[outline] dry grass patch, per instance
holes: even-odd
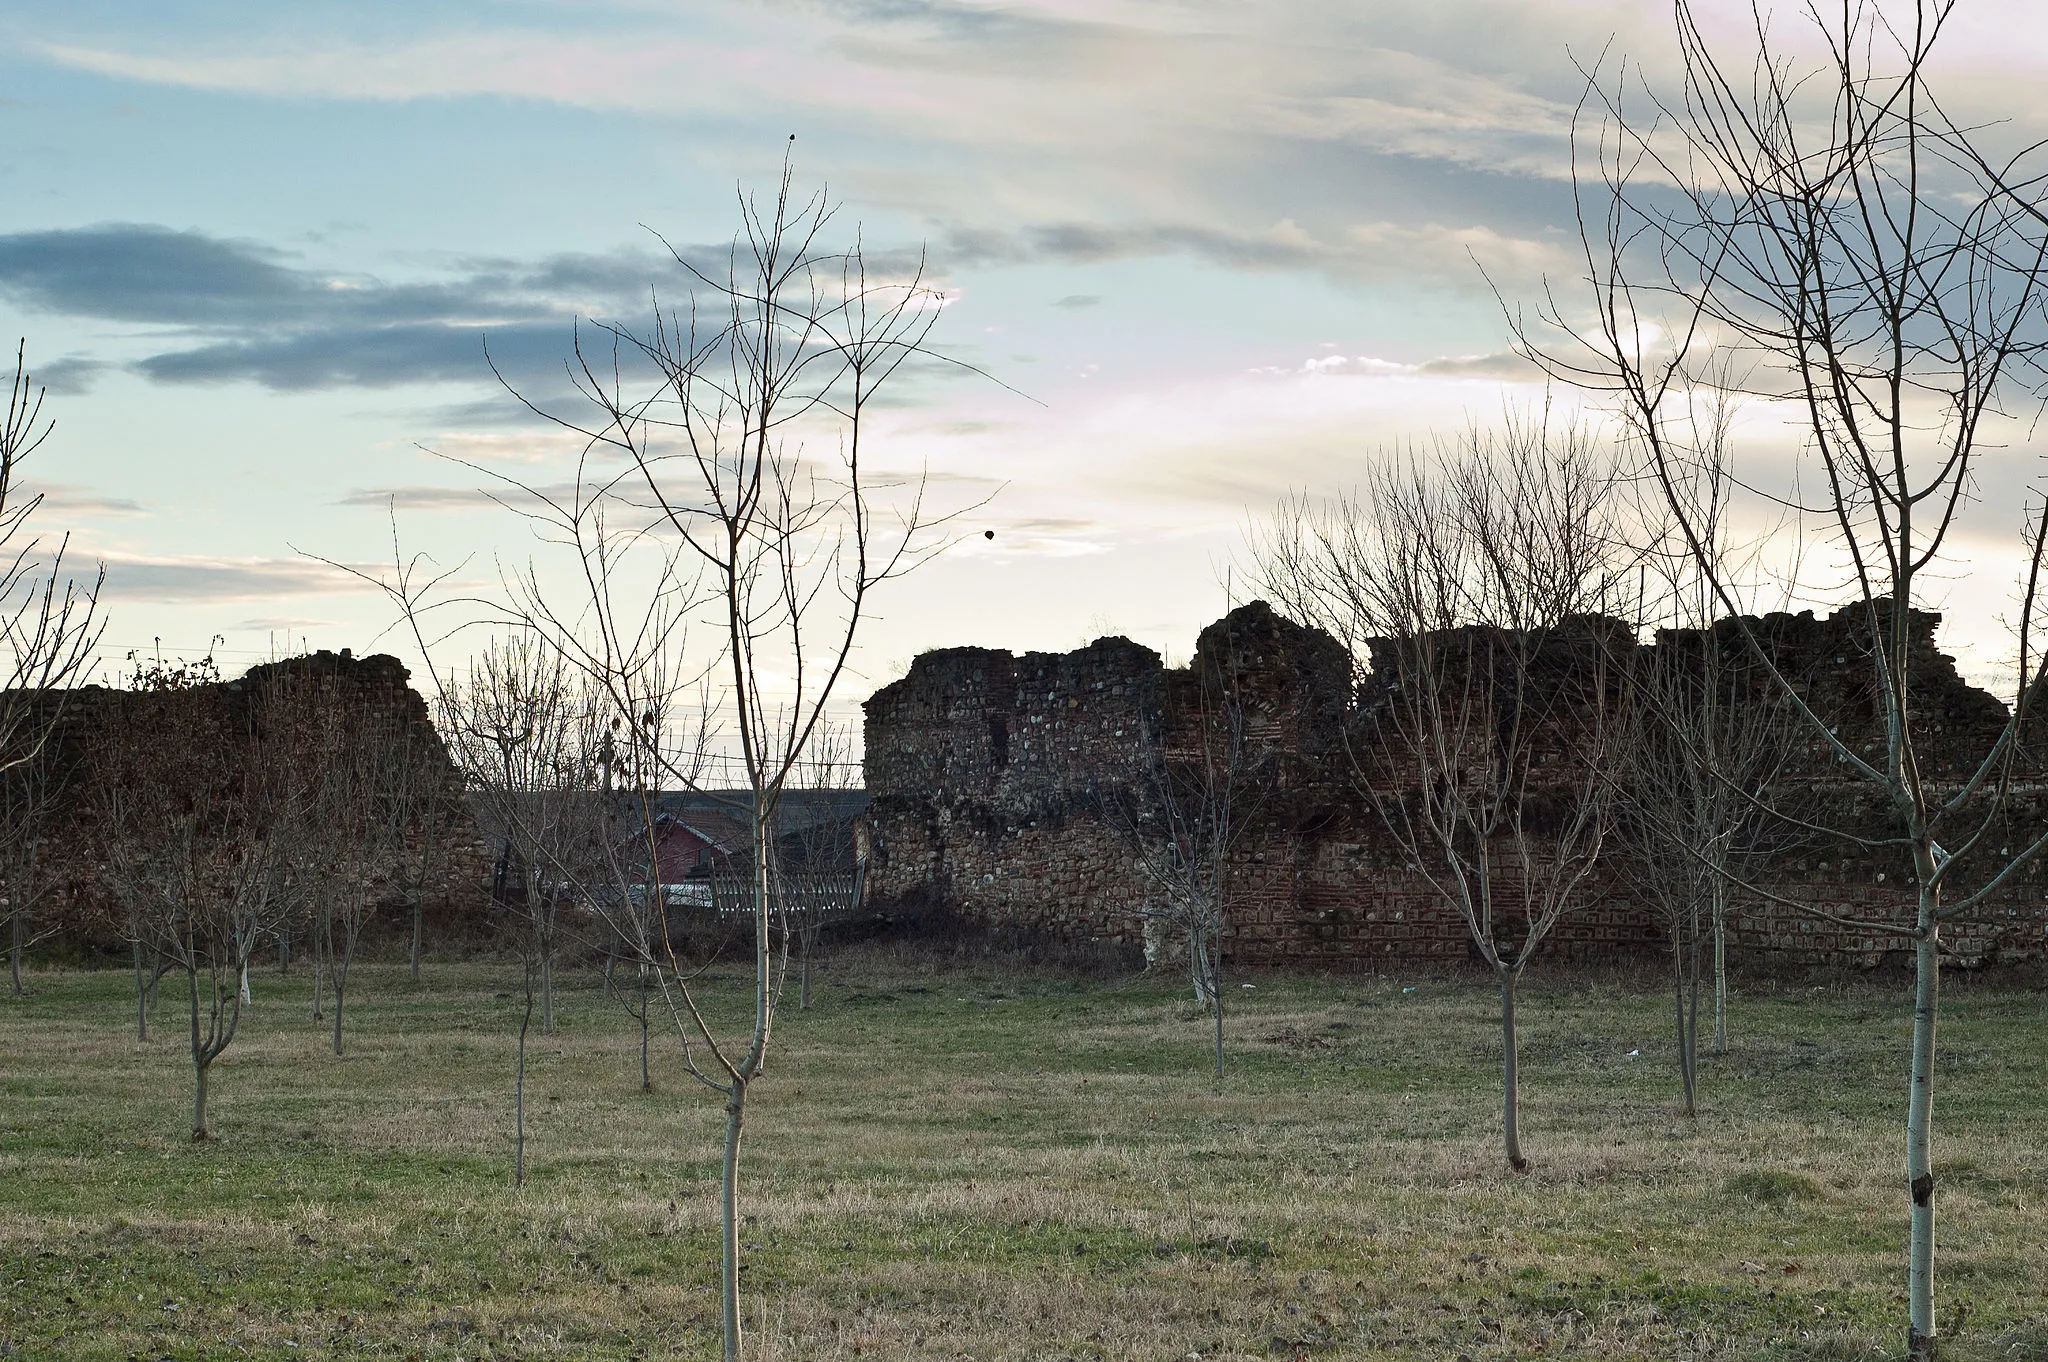
[[[786,1012],[770,1077],[756,1092],[747,1151],[747,1297],[758,1358],[1850,1358],[1897,1354],[1904,1196],[1897,1159],[1907,992],[1881,979],[1824,987],[1752,984],[1738,1001],[1734,1050],[1703,1062],[1704,1116],[1676,1116],[1662,992],[1609,976],[1531,982],[1523,1088],[1532,1173],[1510,1176],[1497,1155],[1496,1045],[1486,979],[1263,979],[1232,998],[1230,1079],[1218,1091],[1205,1071],[1205,1031],[1171,982],[927,967],[911,956],[846,952],[826,969],[811,1012]],[[363,966],[346,1058],[327,1055],[300,979],[259,978],[257,1007],[215,1081],[216,1144],[189,1144],[175,990],[164,997],[158,1040],[137,1044],[120,974],[38,973],[29,998],[0,1008],[0,1357],[697,1358],[715,1354],[717,1112],[661,1050],[654,1094],[638,1094],[633,1027],[590,980],[572,980],[531,1056],[528,1188],[509,1188],[513,970],[475,963],[436,968],[417,990],[398,971]],[[1940,1110],[1942,1296],[1960,1357],[2048,1357],[2037,1323],[2048,1314],[2048,1024],[2034,992],[1966,981],[1949,991]],[[711,984],[720,1006],[743,1002],[737,979]]]

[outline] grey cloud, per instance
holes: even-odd
[[[1101,304],[1103,300],[1102,295],[1088,294],[1071,294],[1054,301],[1052,306],[1070,310],[1082,310],[1092,308]]]
[[[150,510],[140,502],[127,498],[105,495],[88,488],[68,484],[39,482],[31,485],[28,489],[44,497],[48,511],[60,518],[66,515],[79,514],[111,518],[141,517],[151,515]]]
[[[1001,486],[1005,481],[1002,477],[937,470],[875,470],[863,476],[871,479],[875,487],[892,486],[914,486],[921,482],[929,486],[955,486],[985,490]]]
[[[84,356],[66,356],[31,370],[31,378],[54,395],[63,396],[79,395],[89,391],[98,374],[109,366],[103,361]]]
[[[1310,270],[1351,280],[1397,275],[1477,282],[1475,261],[1500,275],[1523,275],[1566,262],[1557,241],[1543,235],[1525,237],[1503,234],[1487,226],[1455,227],[1437,223],[1368,222],[1337,226],[1318,234],[1285,220],[1258,230],[1183,223],[1106,225],[1073,222],[1032,225],[1015,232],[964,226],[946,228],[944,259],[951,266],[989,266],[1037,263],[1095,264],[1130,258],[1180,253],[1231,270]]]
[[[260,246],[152,225],[118,223],[71,229],[0,235],[0,286],[26,304],[54,312],[118,320],[183,325],[237,321],[245,323],[275,321],[282,309],[299,305],[312,286],[279,262],[279,253]]]
[[[488,378],[484,344],[502,368],[523,378],[557,372],[570,354],[577,316],[641,316],[648,309],[651,285],[667,283],[678,300],[690,290],[688,274],[655,250],[553,256],[534,262],[479,260],[457,262],[451,278],[425,283],[390,283],[372,277],[319,272],[268,246],[148,224],[109,223],[79,228],[0,235],[0,292],[31,308],[62,314],[171,328],[190,342],[146,357],[133,367],[155,381],[173,383],[251,380],[279,390]],[[80,358],[60,361],[44,372],[52,386],[81,387],[106,362]],[[709,273],[725,268],[724,249],[684,245],[674,254]]]
[[[651,305],[673,306],[687,300],[697,273],[715,280],[734,267],[729,247],[657,243],[646,249],[558,255],[527,262],[489,258],[449,261],[450,277],[434,282],[390,283],[368,276],[321,273],[268,246],[146,224],[117,224],[0,235],[0,293],[47,312],[171,328],[182,341],[135,362],[133,369],[160,383],[211,383],[246,380],[282,391],[443,381],[489,381],[486,356],[522,387],[560,392],[578,337],[599,368],[609,368],[616,340],[586,318],[645,318]],[[917,251],[881,250],[866,254],[870,274],[901,275],[921,267]],[[52,365],[55,381],[81,386],[105,362],[81,358]]]
[[[571,352],[570,319],[486,327],[428,323],[379,327],[323,327],[285,336],[234,340],[158,354],[140,361],[136,367],[154,381],[200,383],[252,379],[276,391],[346,386],[383,387],[414,382],[488,378],[490,361],[512,375],[559,367]]]
[[[343,622],[334,620],[290,617],[272,617],[260,616],[237,621],[230,627],[236,632],[282,632],[309,629],[336,627]]]
[[[1511,351],[1480,355],[1433,358],[1418,366],[1418,372],[1435,376],[1485,378],[1521,382],[1539,381],[1543,376],[1540,370],[1523,356]]]
[[[508,501],[519,502],[525,495],[512,487],[491,488],[485,487],[410,486],[392,488],[359,490],[337,500],[337,506],[384,508],[395,504],[399,510],[431,511],[497,508]],[[572,498],[576,489],[570,482],[533,487],[535,493],[557,500]]]
[[[280,598],[314,594],[345,593],[361,589],[360,584],[327,566],[297,558],[233,560],[106,558],[102,600],[173,604],[201,601]]]
[[[990,522],[999,531],[1030,535],[1068,535],[1092,532],[1106,528],[1103,522],[1094,519],[1055,517],[1022,517]]]
[[[149,224],[107,223],[87,227],[0,235],[0,287],[25,304],[56,313],[169,326],[273,328],[326,324],[389,325],[432,322],[529,320],[558,313],[554,299],[571,293],[609,308],[643,306],[648,284],[665,269],[671,276],[677,267],[646,252],[556,256],[527,264],[498,260],[462,261],[458,277],[437,282],[392,284],[367,275],[325,272],[291,263],[289,255],[266,245]],[[703,247],[679,252],[699,263],[713,258]]]
[[[833,45],[852,59],[875,66],[921,69],[940,59],[952,70],[986,76],[1037,76],[1048,70],[1110,74],[1120,57],[1143,59],[1146,42],[1157,43],[1162,36],[1119,25],[1028,13],[1020,8],[895,1],[844,6],[850,27]]]

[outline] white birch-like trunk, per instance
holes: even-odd
[[[735,1078],[729,1091],[721,1184],[722,1288],[725,1362],[739,1362],[741,1339],[739,1292],[738,1188],[739,1160],[747,1085],[743,1078]]]
[[[1916,1360],[1934,1358],[1936,1334],[1933,1303],[1934,1187],[1931,1160],[1932,1081],[1935,1052],[1939,973],[1939,928],[1932,891],[1923,886],[1920,909],[1920,933],[1916,946],[1916,989],[1906,1137],[1906,1160],[1911,1202],[1908,1273],[1909,1355]]]

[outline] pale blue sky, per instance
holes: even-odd
[[[30,475],[51,491],[46,522],[109,563],[110,653],[156,638],[188,655],[220,632],[235,663],[280,639],[365,648],[387,612],[291,550],[372,562],[385,546],[381,494],[399,492],[405,542],[449,561],[525,552],[503,513],[448,502],[477,479],[417,446],[494,462],[543,481],[564,446],[518,419],[483,367],[481,334],[521,383],[548,392],[577,315],[638,322],[650,284],[681,291],[644,227],[691,245],[730,235],[735,182],[765,183],[794,132],[799,177],[828,184],[878,249],[926,246],[937,279],[954,297],[936,339],[1034,401],[985,383],[928,384],[889,418],[884,463],[932,469],[965,498],[1004,486],[973,525],[998,531],[892,590],[864,650],[866,677],[884,680],[920,649],[960,643],[1062,649],[1111,630],[1180,656],[1225,599],[1221,578],[1247,522],[1289,489],[1342,487],[1386,443],[1487,418],[1536,390],[1502,383],[1505,327],[1479,266],[1515,298],[1572,273],[1566,131],[1581,82],[1572,61],[1625,52],[1656,76],[1670,67],[1667,6],[1614,0],[1463,0],[1357,3],[879,0],[872,3],[90,3],[13,0],[0,24],[0,331],[27,336],[60,426]],[[2041,126],[2048,52],[2029,6],[1967,4],[1950,52],[1965,100]]]

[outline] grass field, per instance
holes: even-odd
[[[1493,992],[1483,977],[1260,978],[1233,1001],[1232,1075],[1219,1094],[1205,1072],[1205,1032],[1170,979],[1113,980],[945,966],[878,949],[836,957],[809,1012],[785,1011],[770,1076],[755,1092],[746,1162],[746,1301],[756,1358],[1851,1358],[1901,1353],[1905,1208],[1901,1155],[1908,992],[1899,981],[1745,985],[1735,1003],[1732,1053],[1703,1061],[1703,1116],[1676,1116],[1665,998],[1653,981],[1532,973],[1523,1054],[1528,1176],[1507,1174],[1499,1156]],[[359,966],[347,1056],[329,1055],[302,977],[258,976],[255,1009],[215,1075],[212,1144],[191,1144],[179,991],[167,980],[151,1043],[136,1043],[125,973],[36,972],[27,1000],[0,999],[0,1356],[28,1358],[699,1358],[716,1354],[716,1106],[682,1075],[672,1040],[657,1051],[655,1094],[640,1095],[628,1019],[586,978],[565,989],[556,1032],[533,1043],[528,1186],[510,1187],[515,967],[436,965],[417,989],[396,969]],[[1940,1306],[1948,1357],[2048,1360],[2048,1013],[2038,992],[1959,980],[1947,990],[1937,1106]],[[737,975],[709,990],[737,1005]]]

